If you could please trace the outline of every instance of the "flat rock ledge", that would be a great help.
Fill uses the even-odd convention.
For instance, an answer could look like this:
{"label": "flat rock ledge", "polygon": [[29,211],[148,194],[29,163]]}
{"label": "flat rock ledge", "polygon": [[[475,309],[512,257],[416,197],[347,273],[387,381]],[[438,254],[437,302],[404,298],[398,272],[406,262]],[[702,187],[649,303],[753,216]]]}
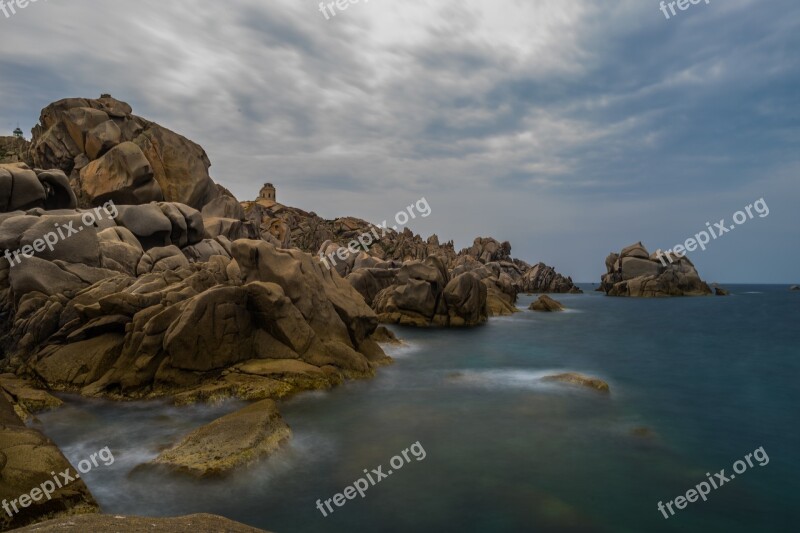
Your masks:
{"label": "flat rock ledge", "polygon": [[209,477],[225,475],[238,467],[243,466],[273,453],[291,437],[291,430],[279,414],[276,403],[271,400],[262,400],[233,413],[224,416],[192,432],[174,447],[161,453],[150,465],[163,465],[182,473],[198,477]]}
{"label": "flat rock ledge", "polygon": [[21,533],[84,533],[88,531],[103,532],[146,533],[190,533],[209,532],[213,531],[231,533],[269,533],[264,530],[255,528],[214,515],[206,514],[196,514],[172,518],[158,518],[93,514],[88,515],[68,517],[51,520],[17,530]]}
{"label": "flat rock ledge", "polygon": [[590,388],[603,393],[610,393],[609,385],[605,381],[573,372],[547,376],[541,379],[544,381],[551,382],[556,382],[579,386]]}

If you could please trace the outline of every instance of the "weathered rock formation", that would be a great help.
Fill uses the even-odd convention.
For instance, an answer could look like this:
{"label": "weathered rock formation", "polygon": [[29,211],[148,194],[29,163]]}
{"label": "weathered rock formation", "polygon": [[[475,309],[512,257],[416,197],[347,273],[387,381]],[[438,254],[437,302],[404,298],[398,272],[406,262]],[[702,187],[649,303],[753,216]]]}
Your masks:
{"label": "weathered rock formation", "polygon": [[154,201],[178,202],[199,209],[222,194],[208,174],[210,163],[205,152],[199,145],[155,123],[134,115],[130,106],[107,95],[97,99],[68,98],[49,105],[42,111],[39,124],[34,127],[28,160],[38,168],[59,170],[68,176],[81,207],[97,206],[110,199],[119,204],[139,204]]}
{"label": "weathered rock formation", "polygon": [[51,210],[76,208],[77,201],[66,175],[58,170],[45,171],[39,170],[34,171],[23,162],[18,163],[0,164],[0,213],[37,208]]}
{"label": "weathered rock formation", "polygon": [[564,306],[560,303],[546,295],[541,295],[538,299],[529,306],[529,310],[540,312],[559,312],[565,310]]}
{"label": "weathered rock formation", "polygon": [[[53,472],[65,472],[68,468],[72,476],[77,473],[54,443],[37,430],[27,427],[16,415],[12,399],[0,389],[0,501],[6,502],[11,512],[0,510],[0,530],[16,528],[44,519],[76,514],[97,512],[98,506],[82,479],[76,479],[64,487],[58,487],[53,482]],[[46,499],[41,488],[48,481],[53,487],[53,492]],[[13,513],[12,500],[18,511]],[[38,493],[31,493],[34,488]]]}
{"label": "weathered rock formation", "polygon": [[292,432],[281,417],[273,400],[263,400],[220,418],[192,432],[174,447],[161,453],[151,464],[165,465],[178,471],[199,477],[215,476],[222,475],[272,453],[290,438]]}
{"label": "weathered rock formation", "polygon": [[[0,259],[0,310],[7,319],[2,323],[7,370],[37,379],[57,390],[73,390],[95,395],[158,395],[184,391],[213,382],[215,386],[259,383],[265,397],[280,397],[287,393],[284,381],[273,379],[268,369],[257,375],[232,367],[251,359],[301,360],[320,370],[322,377],[314,386],[332,386],[348,376],[371,376],[374,366],[388,361],[379,346],[369,338],[379,323],[376,316],[350,284],[323,268],[314,257],[297,250],[282,250],[262,241],[229,241],[224,237],[204,239],[202,216],[187,206],[170,202],[120,207],[116,217],[103,219],[104,229],[90,225],[57,245],[12,266],[6,258]],[[10,214],[0,216],[0,246],[13,250],[35,241],[57,221],[81,219],[82,212]]]}
{"label": "weathered rock formation", "polygon": [[711,295],[711,290],[707,284],[701,280],[692,262],[685,256],[680,257],[674,254],[656,253],[651,255],[640,241],[623,249],[619,254],[613,253],[606,258],[607,273],[602,276],[601,289],[611,296],[654,297]]}
{"label": "weathered rock formation", "polygon": [[583,292],[573,283],[571,277],[566,277],[556,272],[554,268],[548,266],[543,263],[539,263],[526,271],[523,276],[522,285],[522,290],[527,293],[565,293],[578,294]]}
{"label": "weathered rock formation", "polygon": [[410,261],[397,268],[390,268],[385,264],[370,268],[359,269],[349,276],[348,280],[372,306],[382,322],[422,327],[433,326],[473,326],[485,322],[488,318],[486,305],[487,295],[485,286],[476,275],[465,273],[451,277],[439,256],[430,256],[423,261]]}
{"label": "weathered rock formation", "polygon": [[0,136],[0,164],[9,163],[28,162],[27,158],[30,146],[29,142],[23,139],[12,136]]}

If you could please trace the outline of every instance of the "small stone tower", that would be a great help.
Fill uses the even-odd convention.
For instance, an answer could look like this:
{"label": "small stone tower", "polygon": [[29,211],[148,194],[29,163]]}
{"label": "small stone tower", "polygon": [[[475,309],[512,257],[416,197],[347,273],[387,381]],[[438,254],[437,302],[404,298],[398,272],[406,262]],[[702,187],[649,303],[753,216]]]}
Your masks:
{"label": "small stone tower", "polygon": [[259,193],[259,199],[269,200],[275,202],[276,202],[276,190],[272,183],[265,183],[261,189]]}

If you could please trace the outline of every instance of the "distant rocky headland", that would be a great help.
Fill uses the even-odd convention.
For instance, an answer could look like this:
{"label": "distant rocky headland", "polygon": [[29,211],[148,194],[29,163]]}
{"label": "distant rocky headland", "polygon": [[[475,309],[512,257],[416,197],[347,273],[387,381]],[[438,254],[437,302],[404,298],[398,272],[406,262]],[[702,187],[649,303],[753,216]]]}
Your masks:
{"label": "distant rocky headland", "polygon": [[[193,475],[216,475],[269,453],[291,436],[291,431],[281,419],[276,401],[301,391],[334,387],[346,380],[372,377],[378,368],[392,362],[380,345],[394,338],[380,323],[420,327],[474,327],[493,317],[514,314],[519,293],[581,293],[571,279],[542,263],[532,265],[511,256],[511,243],[478,236],[471,247],[456,252],[452,241],[441,243],[436,235],[425,239],[408,229],[387,231],[371,245],[328,267],[320,260],[372,228],[370,222],[350,217],[326,220],[312,212],[278,203],[275,187],[268,183],[254,200],[241,202],[209,176],[210,161],[202,147],[180,135],[132,113],[130,105],[105,95],[97,99],[69,98],[44,107],[30,142],[17,138],[0,138],[0,309],[0,411],[6,412],[0,428],[0,479],[14,478],[9,498],[33,488],[44,471],[19,468],[26,460],[17,444],[25,430],[21,421],[61,402],[46,391],[63,391],[121,400],[164,397],[181,404],[233,397],[258,403],[197,430],[153,462]],[[612,296],[669,296],[711,294],[687,257],[664,268],[639,243],[607,258],[601,289]],[[96,504],[83,485],[53,505],[35,504],[3,525],[15,527],[64,513],[96,511]],[[50,247],[41,245],[58,227],[74,229]],[[218,435],[230,431],[242,432],[238,446]],[[50,442],[52,461],[41,468],[66,460]],[[31,447],[47,438],[30,430]],[[108,216],[86,217],[102,206]]]}

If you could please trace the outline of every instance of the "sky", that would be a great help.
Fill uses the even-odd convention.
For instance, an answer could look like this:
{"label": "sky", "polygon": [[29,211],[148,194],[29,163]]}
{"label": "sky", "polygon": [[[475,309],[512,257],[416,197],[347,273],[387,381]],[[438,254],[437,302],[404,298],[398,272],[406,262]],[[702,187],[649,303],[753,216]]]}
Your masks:
{"label": "sky", "polygon": [[723,219],[729,227],[734,213],[762,199],[770,214],[752,218],[689,255],[705,281],[727,283],[800,283],[800,104],[800,4],[795,0],[715,0],[692,5],[667,19],[656,0],[402,0],[362,0],[333,15],[313,0],[138,1],[39,0],[7,18],[0,11],[0,132],[19,126],[29,133],[44,106],[64,97],[96,97],[105,92],[132,105],[135,114],[157,122],[201,144],[210,156],[212,177],[242,200],[254,199],[264,181],[276,184],[279,201],[326,217],[353,216],[380,223],[424,197],[432,212],[407,224],[413,231],[466,247],[479,235],[512,242],[512,255],[532,263],[543,261],[579,282],[599,282],[607,254],[641,240],[650,251],[670,248]]}

